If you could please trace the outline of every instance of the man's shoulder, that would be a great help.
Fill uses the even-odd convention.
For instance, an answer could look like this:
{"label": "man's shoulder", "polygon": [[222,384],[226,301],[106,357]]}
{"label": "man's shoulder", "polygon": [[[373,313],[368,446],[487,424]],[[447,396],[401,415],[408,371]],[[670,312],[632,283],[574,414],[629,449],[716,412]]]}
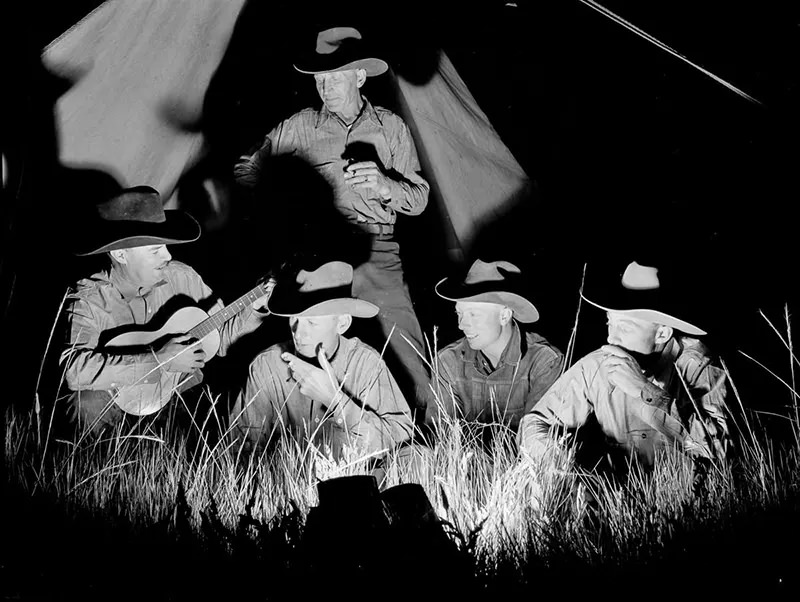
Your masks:
{"label": "man's shoulder", "polygon": [[459,359],[463,359],[466,350],[468,346],[466,337],[462,337],[441,348],[437,353],[437,357],[442,358],[453,357]]}
{"label": "man's shoulder", "polygon": [[402,117],[390,110],[380,106],[373,105],[373,109],[378,118],[384,126],[405,127],[406,124]]}
{"label": "man's shoulder", "polygon": [[600,349],[597,349],[583,356],[571,366],[569,367],[568,372],[582,372],[583,374],[593,376],[600,372],[600,370],[609,355]]}
{"label": "man's shoulder", "polygon": [[276,365],[285,364],[281,358],[281,354],[285,352],[293,352],[292,346],[290,341],[282,341],[272,345],[255,356],[251,363],[252,366],[269,364],[270,365]]}
{"label": "man's shoulder", "polygon": [[533,332],[526,332],[525,337],[527,350],[527,354],[531,354],[540,355],[546,358],[558,359],[563,358],[563,353],[554,345],[545,338],[537,333]]}
{"label": "man's shoulder", "polygon": [[351,361],[356,358],[369,358],[379,362],[384,362],[379,352],[373,347],[362,341],[357,337],[347,337],[341,336],[341,345],[343,345],[345,353],[348,355],[348,360]]}
{"label": "man's shoulder", "polygon": [[165,276],[190,277],[199,277],[199,274],[189,265],[179,261],[173,260],[164,268],[163,272]]}
{"label": "man's shoulder", "polygon": [[312,107],[308,107],[299,111],[288,117],[281,122],[281,125],[285,127],[300,124],[315,124],[319,116],[320,112],[318,109]]}

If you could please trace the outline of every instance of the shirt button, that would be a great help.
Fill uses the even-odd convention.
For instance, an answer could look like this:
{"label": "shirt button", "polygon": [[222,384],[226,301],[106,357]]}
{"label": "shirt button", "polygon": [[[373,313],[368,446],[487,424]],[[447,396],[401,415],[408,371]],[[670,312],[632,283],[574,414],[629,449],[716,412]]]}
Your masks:
{"label": "shirt button", "polygon": [[339,418],[336,420],[337,424],[342,424],[343,420],[340,418]]}
{"label": "shirt button", "polygon": [[320,421],[319,417],[315,417],[314,419],[315,423],[319,423]]}
{"label": "shirt button", "polygon": [[641,436],[642,439],[646,439],[647,438],[647,434],[646,433],[642,433]]}

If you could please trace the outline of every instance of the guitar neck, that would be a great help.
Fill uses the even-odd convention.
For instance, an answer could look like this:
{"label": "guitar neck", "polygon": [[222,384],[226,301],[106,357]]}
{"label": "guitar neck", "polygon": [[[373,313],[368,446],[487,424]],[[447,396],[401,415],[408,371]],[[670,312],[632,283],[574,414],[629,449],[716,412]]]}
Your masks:
{"label": "guitar neck", "polygon": [[201,339],[214,330],[219,330],[225,322],[232,318],[258,299],[271,292],[271,288],[275,281],[271,279],[267,283],[259,285],[243,295],[235,301],[198,324],[187,333],[196,338]]}

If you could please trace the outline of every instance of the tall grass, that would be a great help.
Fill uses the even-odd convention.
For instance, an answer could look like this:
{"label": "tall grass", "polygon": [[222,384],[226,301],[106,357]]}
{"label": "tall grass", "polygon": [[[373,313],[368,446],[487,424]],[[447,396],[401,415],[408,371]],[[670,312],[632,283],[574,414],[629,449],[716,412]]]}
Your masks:
{"label": "tall grass", "polygon": [[[574,469],[571,449],[537,462],[517,456],[514,433],[498,422],[488,443],[483,429],[444,415],[433,447],[390,452],[382,487],[412,482],[421,484],[454,545],[471,559],[475,573],[490,583],[498,576],[523,583],[532,565],[544,569],[577,562],[590,567],[658,561],[672,545],[683,545],[691,533],[717,534],[744,515],[787,504],[797,509],[800,489],[800,449],[797,444],[797,399],[792,372],[789,383],[794,406],[786,419],[794,422],[796,441],[780,446],[752,424],[750,413],[732,382],[739,409],[731,418],[739,437],[737,458],[709,470],[702,488],[697,488],[692,464],[678,452],[664,452],[651,475],[633,468],[624,487]],[[316,447],[282,437],[269,452],[243,450],[226,434],[212,441],[202,436],[165,435],[162,431],[120,429],[99,439],[58,439],[50,430],[40,439],[37,413],[9,409],[6,414],[5,463],[9,481],[23,490],[55,498],[67,512],[89,509],[135,526],[161,524],[168,530],[190,529],[207,537],[210,516],[218,533],[257,533],[245,526],[277,526],[289,512],[302,519],[318,503],[316,486],[320,481],[340,476],[371,473],[369,458],[347,457],[337,460]],[[209,393],[210,415],[192,423],[199,433],[210,423],[221,423]],[[789,333],[781,339],[796,363]]]}

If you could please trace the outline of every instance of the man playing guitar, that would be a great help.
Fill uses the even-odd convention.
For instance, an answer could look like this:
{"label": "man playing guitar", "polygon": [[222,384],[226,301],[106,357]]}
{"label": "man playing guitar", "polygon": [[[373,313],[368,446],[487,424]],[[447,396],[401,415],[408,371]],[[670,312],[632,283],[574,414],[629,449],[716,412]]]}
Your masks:
{"label": "man playing guitar", "polygon": [[[192,268],[171,258],[167,245],[193,241],[200,237],[201,227],[189,214],[175,210],[164,210],[158,191],[145,185],[124,190],[97,207],[99,220],[89,231],[79,255],[109,254],[110,268],[80,281],[67,297],[65,307],[68,324],[68,338],[59,359],[70,394],[68,411],[72,422],[83,431],[98,432],[121,423],[126,415],[144,416],[157,412],[177,394],[200,382],[205,362],[214,355],[223,355],[236,339],[256,329],[268,311],[263,311],[275,281],[257,287],[226,308]],[[158,331],[154,329],[168,313],[169,318]]]}

